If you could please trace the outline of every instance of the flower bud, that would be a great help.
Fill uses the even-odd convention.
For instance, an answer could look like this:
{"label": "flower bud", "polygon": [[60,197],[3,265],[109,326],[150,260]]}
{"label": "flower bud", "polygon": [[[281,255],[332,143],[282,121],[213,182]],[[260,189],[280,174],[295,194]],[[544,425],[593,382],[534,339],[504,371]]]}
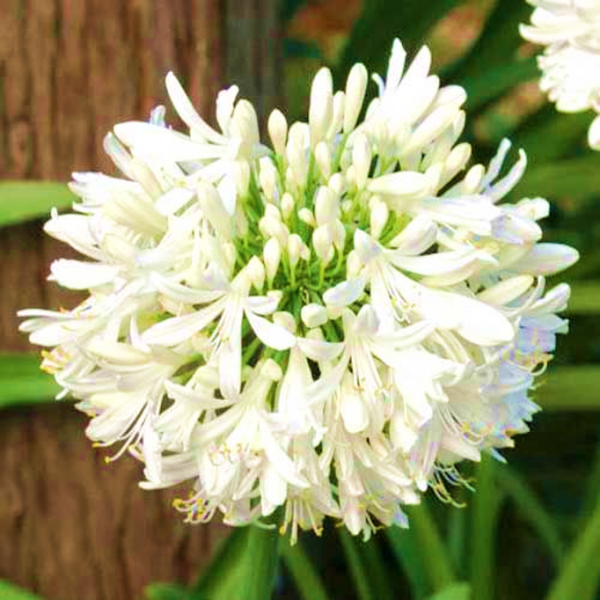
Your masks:
{"label": "flower bud", "polygon": [[281,368],[274,360],[269,358],[264,363],[261,368],[260,374],[264,377],[273,381],[278,381],[282,378],[283,374]]}
{"label": "flower bud", "polygon": [[277,311],[272,315],[274,323],[279,326],[287,330],[291,333],[295,332],[297,325],[295,320],[292,314],[286,311]]}
{"label": "flower bud", "polygon": [[371,161],[371,149],[370,144],[366,136],[362,133],[358,133],[354,138],[354,145],[352,151],[352,157],[355,175],[356,185],[357,189],[360,190],[364,189],[366,185],[369,173]]}
{"label": "flower bud", "polygon": [[286,155],[294,184],[300,187],[305,187],[308,171],[308,167],[306,153],[302,147],[291,138],[288,142],[286,149]]}
{"label": "flower bud", "polygon": [[294,209],[294,200],[292,196],[287,191],[283,196],[281,200],[281,210],[284,220],[287,220],[292,213]]}
{"label": "flower bud", "polygon": [[332,120],[333,112],[333,82],[330,70],[326,68],[322,68],[318,72],[313,81],[310,97],[309,116],[310,148],[314,150],[319,141],[325,138]]}
{"label": "flower bud", "polygon": [[248,263],[246,267],[247,273],[253,286],[258,290],[260,290],[263,288],[265,279],[265,268],[261,260],[257,256],[253,256]]}
{"label": "flower bud", "polygon": [[346,98],[344,110],[343,130],[346,134],[352,131],[355,126],[363,104],[368,78],[368,72],[364,65],[359,63],[353,66],[348,76],[346,86]]}
{"label": "flower bud", "polygon": [[238,196],[243,197],[247,196],[250,179],[250,166],[246,160],[237,160],[233,162],[232,174]]}
{"label": "flower bud", "polygon": [[364,266],[356,250],[352,250],[348,255],[346,262],[346,276],[348,280],[358,277]]}
{"label": "flower bud", "polygon": [[345,94],[341,90],[335,93],[333,100],[333,111],[331,123],[326,136],[328,140],[332,139],[339,133],[342,128],[343,124],[345,100]]}
{"label": "flower bud", "polygon": [[314,303],[306,305],[301,309],[301,319],[306,326],[310,328],[318,327],[326,323],[328,319],[325,307]]}
{"label": "flower bud", "polygon": [[317,144],[315,151],[315,159],[318,167],[324,179],[328,180],[331,175],[332,168],[331,161],[331,154],[328,146],[326,142],[322,141]]}
{"label": "flower bud", "polygon": [[340,198],[346,190],[346,184],[344,176],[340,173],[335,173],[330,177],[327,186]]}
{"label": "flower bud", "polygon": [[312,227],[316,226],[315,218],[313,214],[308,208],[303,208],[298,211],[298,216],[300,220]]}
{"label": "flower bud", "polygon": [[203,213],[219,236],[227,240],[231,239],[231,219],[224,206],[221,197],[213,185],[201,180],[197,186],[197,195],[199,203]]}
{"label": "flower bud", "polygon": [[276,109],[271,112],[268,121],[268,130],[274,149],[276,153],[282,155],[284,154],[288,128],[286,119],[282,112]]}
{"label": "flower bud", "polygon": [[465,177],[461,183],[461,194],[468,195],[476,194],[480,190],[483,178],[485,174],[485,169],[483,165],[479,164],[470,168]]}
{"label": "flower bud", "polygon": [[275,276],[278,269],[281,257],[281,249],[277,238],[273,237],[266,242],[263,251],[263,258],[266,270],[267,281],[271,284]]}
{"label": "flower bud", "polygon": [[382,201],[375,202],[370,214],[370,234],[375,239],[379,239],[380,236],[387,222],[389,215],[389,209],[386,203]]}
{"label": "flower bud", "polygon": [[316,254],[324,264],[328,264],[333,257],[333,247],[332,242],[333,242],[330,228],[326,225],[322,225],[313,231],[312,244]]}
{"label": "flower bud", "polygon": [[249,159],[253,149],[259,142],[259,132],[257,115],[254,108],[251,103],[246,100],[242,99],[235,106],[230,125],[230,131],[233,136],[239,138],[241,142],[238,151],[238,157]]}
{"label": "flower bud", "polygon": [[300,236],[297,234],[291,234],[287,241],[287,246],[290,263],[294,268],[301,257],[302,258],[307,261],[311,253],[310,252]]}
{"label": "flower bud", "polygon": [[272,202],[277,198],[277,171],[270,158],[266,157],[262,157],[259,162],[259,179],[261,187],[267,199]]}
{"label": "flower bud", "polygon": [[339,199],[331,189],[326,186],[322,186],[316,191],[315,206],[315,213],[316,221],[319,226],[329,223],[335,220],[340,215]]}

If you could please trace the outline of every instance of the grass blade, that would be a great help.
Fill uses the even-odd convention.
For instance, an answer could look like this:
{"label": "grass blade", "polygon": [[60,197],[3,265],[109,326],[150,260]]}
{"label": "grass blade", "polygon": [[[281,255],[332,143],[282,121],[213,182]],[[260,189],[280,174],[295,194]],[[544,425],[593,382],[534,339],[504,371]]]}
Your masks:
{"label": "grass blade", "polygon": [[414,530],[425,574],[428,578],[430,587],[433,592],[439,592],[449,585],[455,582],[455,578],[449,556],[436,524],[428,509],[424,498],[420,505],[412,507],[408,511],[410,527]]}
{"label": "grass blade", "polygon": [[556,565],[561,563],[563,555],[563,545],[552,517],[545,509],[533,491],[513,468],[502,466],[497,469],[497,478],[500,487],[516,505],[520,513],[530,524],[544,543],[549,551]]}
{"label": "grass blade", "polygon": [[33,594],[19,587],[5,581],[0,581],[0,597],[4,600],[42,600],[39,596]]}
{"label": "grass blade", "polygon": [[358,549],[356,540],[351,536],[345,528],[340,528],[339,535],[343,549],[356,592],[360,600],[377,600],[369,584],[369,577],[367,573],[365,562],[361,559],[361,554]]}
{"label": "grass blade", "polygon": [[0,227],[6,226],[29,220],[48,217],[52,207],[61,208],[70,207],[76,197],[65,184],[61,183],[45,181],[6,181],[0,183]]}
{"label": "grass blade", "polygon": [[46,402],[52,402],[54,396],[61,390],[51,376],[41,371],[39,367],[40,359],[36,354],[20,354],[0,353],[0,408],[6,408],[21,405],[33,405]]}
{"label": "grass blade", "polygon": [[286,541],[282,541],[279,550],[285,566],[291,575],[300,596],[303,600],[329,600],[329,597],[320,577],[310,560],[299,543],[293,546]]}
{"label": "grass blade", "polygon": [[597,499],[596,507],[592,515],[587,521],[584,527],[567,555],[563,568],[551,588],[546,600],[582,599],[593,598],[600,574],[600,563],[598,559],[600,552],[600,499]]}
{"label": "grass blade", "polygon": [[430,592],[414,531],[411,529],[402,529],[395,527],[391,527],[386,529],[387,538],[393,553],[398,563],[409,581],[414,600],[421,600]]}
{"label": "grass blade", "polygon": [[497,524],[500,508],[502,501],[495,482],[495,465],[493,459],[488,456],[483,455],[477,470],[476,492],[472,504],[472,512],[470,577],[473,597],[479,600],[493,600],[495,596],[494,581],[495,547]]}

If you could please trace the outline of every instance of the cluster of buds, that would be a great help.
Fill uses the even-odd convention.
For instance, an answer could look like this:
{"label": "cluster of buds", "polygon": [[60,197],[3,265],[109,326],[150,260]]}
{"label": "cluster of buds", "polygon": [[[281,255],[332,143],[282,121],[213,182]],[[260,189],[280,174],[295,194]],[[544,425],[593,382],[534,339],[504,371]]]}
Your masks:
{"label": "cluster of buds", "polygon": [[261,144],[255,111],[234,86],[219,93],[216,114],[220,132],[201,119],[172,73],[166,78],[170,99],[190,133],[182,134],[165,126],[163,107],[154,110],[149,121],[118,124],[104,145],[125,179],[77,172],[70,188],[80,197],[73,214],[53,215],[45,230],[88,257],[87,261],[57,260],[50,276],[66,288],[90,291],[85,302],[71,311],[24,310],[22,327],[34,344],[49,347],[42,365],[91,418],[86,434],[100,446],[118,446],[113,458],[127,450],[145,462],[143,488],[163,488],[193,479],[193,493],[175,504],[193,522],[206,522],[218,511],[229,525],[245,525],[280,510],[280,527],[295,539],[299,528],[320,532],[325,515],[341,520],[351,533],[368,536],[377,524],[406,526],[403,505],[417,503],[429,486],[444,501],[453,501],[445,485],[462,481],[455,464],[512,446],[512,435],[523,432],[537,407],[528,394],[535,377],[551,358],[556,334],[566,331],[567,322],[554,314],[565,307],[570,290],[564,283],[546,292],[544,278],[577,260],[576,250],[544,242],[538,221],[548,215],[549,204],[539,197],[502,204],[525,170],[524,153],[506,174],[500,175],[510,144],[505,140],[489,166],[470,164],[471,147],[458,141],[465,123],[465,91],[457,86],[441,87],[438,77],[429,74],[430,52],[423,47],[409,67],[400,41],[395,41],[385,81],[376,76],[380,95],[362,109],[369,77],[363,64],[352,67],[344,91],[334,92],[331,72],[320,69],[312,85],[308,123],[289,123],[278,109],[267,120],[271,146]]}

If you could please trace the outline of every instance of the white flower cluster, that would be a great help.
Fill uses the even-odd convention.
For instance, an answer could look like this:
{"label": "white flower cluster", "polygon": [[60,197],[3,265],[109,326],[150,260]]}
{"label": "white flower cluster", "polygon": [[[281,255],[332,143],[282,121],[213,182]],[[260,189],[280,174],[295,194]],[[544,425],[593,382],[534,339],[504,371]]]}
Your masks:
{"label": "white flower cluster", "polygon": [[50,277],[66,288],[90,291],[84,303],[71,311],[24,310],[22,327],[33,343],[48,347],[42,364],[67,392],[81,400],[77,406],[92,417],[86,434],[101,446],[119,444],[117,456],[127,449],[145,462],[143,488],[162,488],[195,479],[194,493],[175,504],[193,522],[210,520],[218,510],[227,524],[243,525],[280,510],[281,529],[321,531],[324,516],[341,519],[352,533],[368,536],[375,524],[406,525],[402,504],[418,503],[427,486],[449,501],[445,483],[461,482],[455,463],[464,459],[479,461],[481,451],[509,447],[538,407],[527,397],[539,366],[545,366],[567,322],[555,315],[567,302],[570,288],[564,283],[545,293],[544,276],[567,267],[578,258],[575,249],[539,241],[543,234],[537,222],[548,214],[549,204],[541,198],[499,204],[521,177],[526,164],[524,153],[506,176],[499,175],[510,144],[505,140],[488,168],[478,164],[466,169],[472,151],[468,143],[456,144],[465,123],[463,88],[443,86],[430,72],[430,53],[425,46],[407,69],[401,42],[395,41],[385,82],[377,76],[379,92],[360,121],[367,83],[367,69],[358,63],[350,72],[345,91],[334,92],[330,70],[319,70],[312,85],[308,123],[289,124],[277,109],[267,121],[272,147],[260,144],[256,112],[232,87],[219,93],[216,110],[220,133],[202,121],[172,73],[166,78],[170,97],[190,135],[165,127],[162,108],[155,109],[149,121],[118,124],[104,146],[125,178],[76,172],[71,188],[81,199],[73,214],[53,215],[45,230],[88,257],[89,261],[57,260]]}
{"label": "white flower cluster", "polygon": [[[584,111],[590,109],[600,114],[600,0],[526,0],[536,7],[531,18],[531,25],[521,25],[521,35],[529,41],[546,46],[544,54],[537,59],[542,73],[540,87],[543,92],[548,93],[550,101],[555,102],[557,110],[568,113]],[[600,150],[600,116],[596,116],[590,127],[587,141],[594,150]]]}

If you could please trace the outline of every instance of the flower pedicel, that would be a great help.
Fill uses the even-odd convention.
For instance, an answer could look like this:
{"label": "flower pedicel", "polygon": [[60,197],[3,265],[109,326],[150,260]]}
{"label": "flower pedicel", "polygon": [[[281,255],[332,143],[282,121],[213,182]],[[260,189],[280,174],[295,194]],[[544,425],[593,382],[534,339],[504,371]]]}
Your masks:
{"label": "flower pedicel", "polygon": [[21,327],[35,344],[47,347],[42,365],[91,418],[86,434],[100,446],[117,446],[113,458],[128,450],[145,462],[143,487],[153,490],[192,480],[194,493],[175,504],[193,522],[208,521],[219,511],[228,525],[245,525],[282,509],[280,526],[296,540],[298,528],[320,532],[325,515],[342,520],[351,533],[368,536],[377,524],[407,526],[402,505],[416,503],[429,486],[444,500],[451,500],[444,483],[461,481],[455,463],[514,445],[511,436],[523,432],[537,407],[527,395],[536,374],[545,366],[567,322],[554,314],[566,307],[570,289],[564,283],[546,292],[544,277],[567,267],[578,258],[575,249],[541,242],[539,220],[548,215],[548,203],[540,197],[501,204],[526,169],[524,153],[505,176],[499,174],[510,144],[505,140],[489,166],[468,165],[472,148],[458,141],[465,122],[463,88],[441,87],[438,77],[429,74],[430,52],[425,46],[407,68],[401,42],[394,42],[386,80],[376,77],[380,92],[360,120],[368,77],[364,65],[353,66],[345,90],[334,93],[330,71],[319,70],[312,85],[308,123],[289,124],[277,109],[268,118],[271,146],[261,143],[253,105],[237,98],[236,86],[220,92],[217,103],[218,132],[201,120],[173,74],[166,76],[170,98],[190,135],[166,127],[162,106],[153,111],[150,121],[121,123],[105,138],[105,148],[125,178],[119,179],[95,173],[75,173],[71,188],[80,198],[71,214],[54,214],[44,229],[86,256],[87,260],[57,260],[50,277],[66,288],[89,291],[89,297],[72,311],[23,310]]}

